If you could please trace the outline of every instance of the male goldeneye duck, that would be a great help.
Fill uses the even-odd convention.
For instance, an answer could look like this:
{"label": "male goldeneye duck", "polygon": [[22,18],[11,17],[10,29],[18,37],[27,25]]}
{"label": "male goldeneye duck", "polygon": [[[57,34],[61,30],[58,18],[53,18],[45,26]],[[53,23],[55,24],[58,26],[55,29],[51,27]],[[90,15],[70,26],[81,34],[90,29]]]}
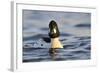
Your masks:
{"label": "male goldeneye duck", "polygon": [[49,28],[50,32],[49,30],[49,36],[51,39],[51,47],[49,52],[52,53],[56,52],[55,51],[55,49],[63,48],[63,46],[60,41],[59,38],[60,34],[57,23],[53,20],[49,23]]}

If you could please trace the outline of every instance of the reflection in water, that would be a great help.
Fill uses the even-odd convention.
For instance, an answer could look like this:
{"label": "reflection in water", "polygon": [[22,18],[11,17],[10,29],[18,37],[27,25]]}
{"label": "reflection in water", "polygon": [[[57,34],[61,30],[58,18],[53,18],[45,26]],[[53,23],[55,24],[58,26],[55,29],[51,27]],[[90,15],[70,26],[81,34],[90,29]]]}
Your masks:
{"label": "reflection in water", "polygon": [[58,54],[54,53],[49,53],[52,60],[56,60],[56,55]]}
{"label": "reflection in water", "polygon": [[56,49],[52,48],[49,49],[49,54],[52,60],[55,60],[56,58],[57,53],[55,52],[57,52]]}

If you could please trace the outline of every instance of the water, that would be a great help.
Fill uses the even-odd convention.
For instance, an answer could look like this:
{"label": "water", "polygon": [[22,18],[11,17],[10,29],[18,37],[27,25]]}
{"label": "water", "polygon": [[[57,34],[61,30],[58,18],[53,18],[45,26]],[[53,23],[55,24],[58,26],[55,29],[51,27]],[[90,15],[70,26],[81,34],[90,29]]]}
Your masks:
{"label": "water", "polygon": [[[24,41],[23,46],[23,62],[33,62],[48,61],[54,61],[69,60],[83,60],[90,59],[91,55],[90,57],[91,45],[90,43],[91,39],[90,41],[91,37],[90,36],[86,34],[88,32],[86,32],[84,36],[83,35],[84,34],[82,33],[80,33],[81,34],[80,36],[79,33],[77,33],[77,35],[76,36],[73,32],[73,35],[70,31],[70,33],[65,33],[61,34],[61,36],[59,37],[64,47],[63,49],[58,49],[56,55],[53,55],[49,53],[49,50],[51,46],[50,39],[48,36],[49,35],[43,34],[36,34],[32,36],[28,36],[23,38]],[[75,32],[78,32],[78,28],[79,30],[79,27],[72,27],[72,29],[77,28],[77,31]],[[82,31],[83,31],[82,28],[79,32]],[[88,31],[86,28],[83,29],[86,29],[84,32],[87,30]],[[72,32],[71,28],[70,29]],[[40,31],[42,31],[41,29]]]}
{"label": "water", "polygon": [[[48,35],[49,27],[48,29],[49,22],[46,22],[52,20],[49,18],[47,16],[43,17],[45,18],[47,17],[47,19],[47,20],[45,19],[41,25],[41,20],[44,18],[35,18],[34,17],[30,19],[27,17],[31,17],[27,14],[26,16],[24,11],[24,15],[23,19],[26,20],[23,23],[23,62],[35,62],[52,61],[61,61],[74,60],[72,61],[77,60],[87,60],[91,59],[91,34],[90,30],[91,28],[90,24],[72,24],[73,25],[69,24],[69,26],[67,23],[62,25],[60,24],[58,24],[58,25],[60,32],[60,40],[64,47],[63,49],[57,49],[56,52],[57,50],[56,54],[51,54],[50,55],[49,50],[51,47],[51,41]],[[57,20],[56,17],[57,17],[55,14],[55,18],[52,18],[54,19],[60,23],[58,18]],[[41,12],[37,14],[37,16],[41,14]],[[84,20],[81,16],[82,20],[81,21],[83,20],[84,22]],[[50,14],[48,11],[48,15]],[[34,14],[33,12],[31,15]],[[84,13],[81,14],[85,15]],[[75,20],[75,17],[71,17],[74,18]],[[59,15],[61,14],[60,12]],[[74,23],[74,21],[72,22]],[[89,16],[88,17],[89,19]]]}

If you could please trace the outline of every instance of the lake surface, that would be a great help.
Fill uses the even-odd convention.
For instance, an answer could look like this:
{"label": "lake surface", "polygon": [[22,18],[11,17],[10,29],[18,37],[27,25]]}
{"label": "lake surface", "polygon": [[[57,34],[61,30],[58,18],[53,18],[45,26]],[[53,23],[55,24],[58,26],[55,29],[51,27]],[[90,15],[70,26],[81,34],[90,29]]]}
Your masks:
{"label": "lake surface", "polygon": [[[63,22],[63,25],[59,24],[58,25],[60,32],[60,40],[64,47],[63,49],[57,49],[57,50],[56,54],[51,54],[50,55],[49,50],[51,47],[51,43],[50,39],[48,35],[49,29],[49,22],[46,22],[51,20],[47,18],[47,21],[46,18],[48,16],[44,17],[45,19],[45,22],[44,20],[42,24],[41,21],[44,18],[40,18],[39,20],[38,16],[41,16],[38,14],[44,15],[40,13],[36,14],[38,13],[34,14],[36,15],[37,14],[37,16],[29,19],[28,17],[31,17],[33,13],[29,16],[30,15],[26,14],[27,11],[22,14],[24,14],[23,19],[24,20],[23,23],[23,62],[35,62],[52,61],[61,61],[74,60],[72,61],[77,60],[87,60],[91,59],[91,24],[80,24],[80,23],[75,24],[70,25],[72,24],[66,24],[68,23],[64,24]],[[56,19],[57,17],[56,15],[54,19],[60,23],[59,20],[60,19]],[[84,22],[85,16],[81,21],[83,20]],[[81,14],[85,15],[84,13]],[[67,19],[70,17],[66,18],[68,17],[65,18]],[[48,14],[49,16],[49,11]],[[61,14],[60,12],[59,15]],[[89,15],[88,17],[90,18]],[[32,12],[31,10],[30,12]],[[72,18],[74,18],[73,16]],[[72,22],[74,23],[74,21]]]}

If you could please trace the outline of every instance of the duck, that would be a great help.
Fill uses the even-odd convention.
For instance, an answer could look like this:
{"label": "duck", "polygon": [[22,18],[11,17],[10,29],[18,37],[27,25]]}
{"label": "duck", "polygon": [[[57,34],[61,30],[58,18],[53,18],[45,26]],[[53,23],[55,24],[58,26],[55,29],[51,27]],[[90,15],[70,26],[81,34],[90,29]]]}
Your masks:
{"label": "duck", "polygon": [[56,49],[60,49],[64,47],[63,46],[60,40],[59,41],[60,33],[57,23],[55,22],[57,21],[51,20],[49,24],[49,34],[48,34],[51,40],[51,48],[49,50],[50,53],[55,53]]}

